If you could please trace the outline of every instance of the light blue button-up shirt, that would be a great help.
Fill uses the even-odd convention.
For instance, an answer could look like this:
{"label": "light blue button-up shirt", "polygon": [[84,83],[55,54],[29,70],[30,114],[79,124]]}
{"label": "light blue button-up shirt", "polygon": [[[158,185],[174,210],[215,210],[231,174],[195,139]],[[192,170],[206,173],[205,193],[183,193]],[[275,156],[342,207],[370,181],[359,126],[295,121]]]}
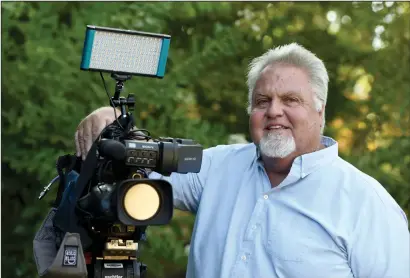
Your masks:
{"label": "light blue button-up shirt", "polygon": [[[268,278],[272,277],[323,278],[353,277],[358,278],[409,278],[409,233],[406,215],[391,196],[376,180],[365,174],[338,156],[338,144],[331,138],[323,137],[322,142],[327,148],[297,157],[294,161],[289,174],[281,184],[273,188],[258,156],[257,148],[254,143],[218,146],[204,151],[201,171],[197,174],[173,174],[167,178],[173,186],[175,208],[196,212],[196,219],[191,241],[187,277],[203,278],[230,277]],[[150,178],[157,178],[158,174],[152,173]]]}

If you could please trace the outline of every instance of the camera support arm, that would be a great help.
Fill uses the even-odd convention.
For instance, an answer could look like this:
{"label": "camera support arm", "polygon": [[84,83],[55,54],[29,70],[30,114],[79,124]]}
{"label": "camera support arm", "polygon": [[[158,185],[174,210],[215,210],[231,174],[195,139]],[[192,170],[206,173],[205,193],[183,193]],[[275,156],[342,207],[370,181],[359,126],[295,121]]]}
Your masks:
{"label": "camera support arm", "polygon": [[114,73],[110,76],[117,81],[116,82],[114,97],[111,97],[111,106],[116,107],[120,107],[121,114],[118,119],[121,125],[126,128],[131,128],[133,124],[133,119],[130,113],[127,113],[126,105],[129,112],[134,110],[135,101],[134,94],[129,94],[127,98],[123,97],[119,97],[124,87],[124,82],[131,79],[132,75],[128,75],[114,74]]}

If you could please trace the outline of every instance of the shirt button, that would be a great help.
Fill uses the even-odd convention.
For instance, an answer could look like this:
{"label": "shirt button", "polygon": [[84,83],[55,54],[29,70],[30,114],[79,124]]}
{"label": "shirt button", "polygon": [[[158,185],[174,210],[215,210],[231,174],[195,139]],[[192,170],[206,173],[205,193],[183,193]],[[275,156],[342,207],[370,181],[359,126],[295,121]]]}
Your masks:
{"label": "shirt button", "polygon": [[263,198],[266,200],[269,198],[268,195],[264,195]]}
{"label": "shirt button", "polygon": [[244,261],[246,261],[246,259],[247,259],[245,255],[242,255],[241,259]]}
{"label": "shirt button", "polygon": [[257,228],[256,225],[253,225],[252,228],[252,230],[255,230]]}

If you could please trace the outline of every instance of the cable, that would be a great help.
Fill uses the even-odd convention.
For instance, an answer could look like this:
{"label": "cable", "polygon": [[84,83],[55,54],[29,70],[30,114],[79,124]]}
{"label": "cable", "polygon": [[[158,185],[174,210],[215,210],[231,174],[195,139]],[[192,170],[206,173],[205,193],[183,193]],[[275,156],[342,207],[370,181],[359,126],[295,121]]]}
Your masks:
{"label": "cable", "polygon": [[130,139],[140,140],[144,140],[148,141],[152,139],[152,138],[149,131],[145,129],[138,129],[130,131],[129,136],[132,138]]}
{"label": "cable", "polygon": [[108,91],[105,80],[101,71],[99,71],[102,80],[105,91],[114,110],[114,114],[115,116],[116,122],[120,128],[120,130],[114,125],[109,125],[100,133],[100,137],[106,130],[110,131],[111,137],[122,139],[129,139],[144,140],[148,141],[152,139],[152,138],[149,131],[145,129],[140,129],[130,130],[127,135],[126,133],[126,129],[122,126],[118,120],[116,112],[115,105]]}

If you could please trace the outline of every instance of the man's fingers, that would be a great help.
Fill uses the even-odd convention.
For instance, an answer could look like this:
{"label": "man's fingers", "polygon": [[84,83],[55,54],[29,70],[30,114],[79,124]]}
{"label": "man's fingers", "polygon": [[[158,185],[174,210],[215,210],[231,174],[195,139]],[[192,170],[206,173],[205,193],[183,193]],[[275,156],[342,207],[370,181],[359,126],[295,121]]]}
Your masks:
{"label": "man's fingers", "polygon": [[77,156],[81,156],[84,161],[93,143],[99,136],[102,131],[105,127],[113,122],[113,118],[112,120],[111,117],[107,117],[107,112],[102,110],[97,113],[95,112],[91,114],[84,119],[82,121],[79,125],[75,134],[75,138],[76,152]]}
{"label": "man's fingers", "polygon": [[81,155],[84,161],[85,157],[85,153],[86,153],[85,147],[85,143],[83,133],[84,133],[84,129],[83,125],[80,125],[79,129],[77,131],[78,135],[78,139],[80,151]]}
{"label": "man's fingers", "polygon": [[78,129],[75,133],[75,137],[74,135],[75,140],[76,154],[77,157],[80,157],[81,156],[81,152],[78,136]]}
{"label": "man's fingers", "polygon": [[99,137],[102,131],[105,127],[106,125],[106,121],[102,119],[98,119],[98,121],[94,122],[93,125],[92,130],[93,142]]}
{"label": "man's fingers", "polygon": [[113,123],[115,120],[108,118],[107,118],[105,122],[105,124],[104,128],[109,125]]}
{"label": "man's fingers", "polygon": [[93,133],[92,135],[93,129],[93,120],[89,119],[84,122],[84,128],[83,126],[84,132],[83,131],[84,149],[83,158],[85,161],[85,158],[92,145],[93,141]]}

